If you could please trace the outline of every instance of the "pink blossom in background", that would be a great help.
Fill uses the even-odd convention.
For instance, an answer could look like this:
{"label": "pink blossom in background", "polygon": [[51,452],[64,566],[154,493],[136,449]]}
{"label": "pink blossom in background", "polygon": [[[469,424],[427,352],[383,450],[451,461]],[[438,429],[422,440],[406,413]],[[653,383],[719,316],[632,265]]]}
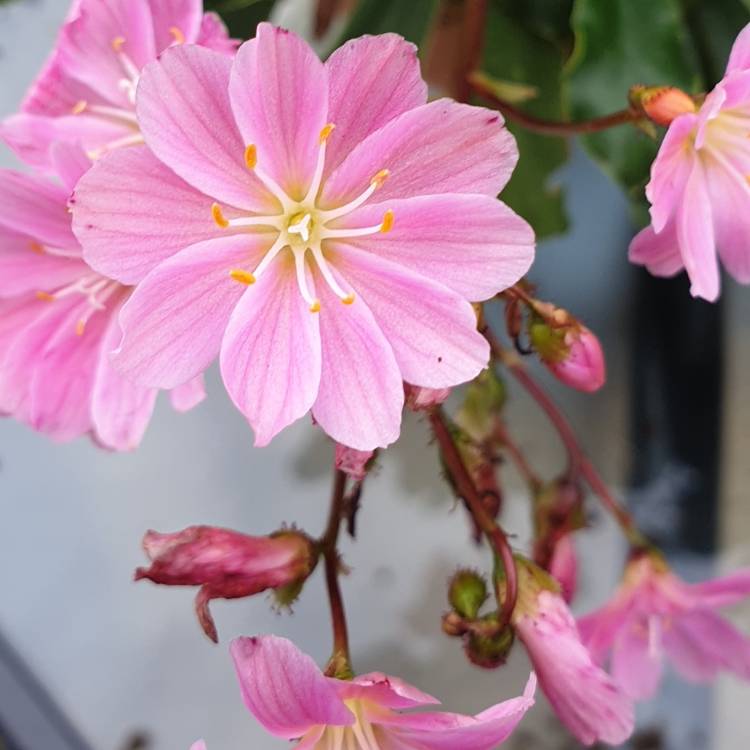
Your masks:
{"label": "pink blossom in background", "polygon": [[578,620],[584,641],[598,662],[605,663],[609,658],[613,677],[626,693],[635,699],[644,700],[654,696],[661,680],[664,658],[668,659],[679,674],[688,680],[699,682],[713,679],[720,671],[729,671],[745,679],[750,679],[750,639],[739,632],[725,619],[715,612],[717,608],[738,602],[750,595],[750,569],[700,584],[690,585],[676,577],[663,562],[645,555],[629,563],[620,589],[606,606]]}
{"label": "pink blossom in background", "polygon": [[597,336],[584,326],[576,326],[566,331],[564,338],[566,353],[558,360],[545,362],[552,373],[562,382],[570,387],[586,392],[594,392],[600,389],[606,381],[606,369],[605,360],[602,348]]}
{"label": "pink blossom in background", "polygon": [[594,663],[591,655],[582,642],[574,619],[562,597],[552,591],[541,590],[531,605],[517,606],[513,621],[518,636],[525,646],[538,677],[540,686],[560,720],[581,743],[588,745],[599,742],[615,745],[622,743],[632,734],[634,723],[633,702],[623,694],[610,676]]}
{"label": "pink blossom in background", "polygon": [[500,703],[474,717],[442,712],[402,713],[404,709],[433,705],[439,702],[397,678],[378,673],[363,675],[348,681],[326,677],[311,659],[287,640],[273,636],[239,638],[232,643],[231,650],[245,704],[258,721],[270,734],[283,739],[300,741],[296,747],[308,750],[370,749],[380,747],[423,750],[493,750],[509,736],[534,702],[535,678],[531,675],[523,696]]}
{"label": "pink blossom in background", "polygon": [[78,143],[94,159],[115,148],[142,142],[135,113],[135,92],[142,67],[170,46],[186,43],[203,45],[229,55],[235,52],[239,42],[228,38],[226,29],[216,13],[204,14],[202,0],[77,0],[71,8],[54,49],[21,105],[20,112],[0,123],[0,135],[23,161],[38,167],[51,167],[50,147],[58,142]]}
{"label": "pink blossom in background", "polygon": [[137,568],[134,580],[147,579],[157,584],[201,587],[196,597],[196,613],[204,631],[214,642],[219,639],[209,608],[211,600],[219,598],[230,599],[247,597],[269,589],[290,586],[304,580],[314,569],[317,557],[312,541],[304,534],[291,530],[264,537],[255,537],[226,529],[204,526],[195,526],[176,533],[163,534],[153,531],[147,532],[143,540],[143,548],[152,563],[148,568]]}
{"label": "pink blossom in background", "polygon": [[233,400],[254,428],[256,445],[266,445],[279,431],[308,412],[335,441],[364,452],[391,444],[399,434],[405,382],[439,390],[470,380],[486,366],[490,354],[469,301],[488,299],[524,275],[534,256],[533,230],[495,197],[508,181],[517,159],[516,144],[496,112],[443,100],[427,103],[415,48],[394,34],[352,40],[322,64],[305,42],[292,33],[261,23],[256,38],[242,46],[234,61],[198,46],[174,47],[144,70],[137,93],[137,114],[147,146],[115,151],[97,163],[75,190],[74,223],[87,260],[99,271],[138,288],[120,314],[124,338],[114,362],[123,375],[147,386],[172,388],[200,374],[219,354],[223,379]]}
{"label": "pink blossom in background", "polygon": [[750,186],[747,179],[750,167],[750,26],[746,26],[735,41],[724,77],[708,95],[698,110],[679,115],[671,123],[652,168],[646,193],[651,205],[651,225],[637,234],[630,246],[630,261],[646,266],[656,276],[671,276],[686,268],[691,284],[691,294],[712,301],[716,300],[720,292],[719,257],[731,276],[743,284],[750,283]]}
{"label": "pink blossom in background", "polygon": [[191,746],[190,750],[207,750],[207,748],[206,743],[202,740],[200,740],[196,742]]}
{"label": "pink blossom in background", "polygon": [[[119,343],[121,335],[116,316],[130,293],[130,289],[93,271],[82,259],[80,247],[71,229],[67,201],[72,186],[90,162],[82,155],[64,148],[56,148],[56,159],[66,186],[44,178],[5,170],[0,171],[0,200],[4,209],[0,214],[0,413],[10,415],[57,440],[67,441],[87,433],[102,446],[113,450],[130,450],[140,442],[151,416],[158,391],[126,382],[110,365],[109,354]],[[201,379],[188,382],[172,392],[173,405],[179,410],[187,410],[201,401],[204,395]]]}

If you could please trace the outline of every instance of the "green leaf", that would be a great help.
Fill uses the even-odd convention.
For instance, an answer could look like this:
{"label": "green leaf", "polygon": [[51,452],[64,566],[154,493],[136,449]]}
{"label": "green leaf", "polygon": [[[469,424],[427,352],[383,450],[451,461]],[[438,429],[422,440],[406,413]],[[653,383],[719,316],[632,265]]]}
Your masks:
{"label": "green leaf", "polygon": [[344,30],[337,46],[349,39],[366,34],[377,34],[387,32],[397,32],[416,45],[421,45],[425,38],[439,3],[438,0],[360,0]]}
{"label": "green leaf", "polygon": [[[553,120],[562,120],[564,112],[561,85],[564,56],[559,46],[534,34],[505,10],[517,6],[512,0],[496,0],[489,7],[482,67],[482,71],[493,78],[535,88],[538,96],[524,104],[524,109],[534,115]],[[567,160],[568,150],[565,140],[533,134],[509,122],[508,127],[516,137],[520,154],[519,162],[510,182],[502,194],[502,199],[533,225],[538,238],[562,232],[568,227],[561,190],[550,182],[551,174]]]}
{"label": "green leaf", "polygon": [[[636,84],[657,85],[673,85],[689,91],[697,91],[702,87],[696,60],[678,0],[575,0],[572,18],[575,41],[574,51],[566,70],[569,83],[572,119],[586,119],[609,113],[626,107],[629,87]],[[580,141],[602,168],[620,183],[636,203],[644,203],[643,188],[648,180],[649,170],[658,148],[658,143],[631,125],[625,125],[584,137]]]}
{"label": "green leaf", "polygon": [[261,22],[267,20],[273,7],[275,0],[206,0],[205,5],[206,10],[213,10],[221,16],[233,37],[244,39],[254,37],[256,26]]}

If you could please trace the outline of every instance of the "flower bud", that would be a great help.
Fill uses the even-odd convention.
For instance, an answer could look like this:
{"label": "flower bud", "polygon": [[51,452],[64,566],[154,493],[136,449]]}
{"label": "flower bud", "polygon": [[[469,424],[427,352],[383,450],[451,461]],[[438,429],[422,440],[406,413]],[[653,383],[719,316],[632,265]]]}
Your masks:
{"label": "flower bud", "polygon": [[549,572],[560,584],[563,599],[569,604],[575,596],[577,590],[578,576],[578,562],[572,534],[565,534],[557,540],[553,548],[548,568]]}
{"label": "flower bud", "polygon": [[[464,649],[467,656],[472,663],[484,669],[495,669],[504,665],[513,644],[515,635],[513,627],[507,626],[498,633],[491,633],[493,628],[488,628],[488,634],[484,634],[480,630],[467,633],[464,639]],[[492,614],[481,620],[491,626],[497,624],[497,614]]]}
{"label": "flower bud", "polygon": [[448,597],[451,606],[461,617],[472,620],[477,617],[480,609],[485,602],[488,595],[486,582],[483,577],[474,571],[464,569],[456,572],[450,583]]}
{"label": "flower bud", "polygon": [[230,530],[206,526],[195,526],[176,533],[163,534],[153,531],[147,532],[143,540],[143,548],[152,563],[148,568],[137,568],[134,580],[148,579],[157,584],[185,586],[200,586],[195,603],[197,616],[205,634],[215,642],[219,640],[209,608],[210,601],[217,598],[229,599],[246,597],[270,589],[279,589],[301,583],[310,575],[318,561],[314,543],[303,533],[291,530],[281,531],[266,537],[253,537]]}
{"label": "flower bud", "polygon": [[447,399],[450,394],[450,389],[447,388],[439,389],[426,388],[404,383],[405,395],[405,401],[407,408],[416,412],[429,410],[441,404]]}
{"label": "flower bud", "polygon": [[656,86],[650,87],[638,86],[632,88],[630,92],[630,102],[656,124],[664,126],[670,125],[674,119],[683,114],[696,112],[696,102],[687,94],[678,88],[666,86]]}
{"label": "flower bud", "polygon": [[355,481],[362,481],[375,462],[376,451],[362,451],[337,443],[335,450],[335,468],[342,471]]}

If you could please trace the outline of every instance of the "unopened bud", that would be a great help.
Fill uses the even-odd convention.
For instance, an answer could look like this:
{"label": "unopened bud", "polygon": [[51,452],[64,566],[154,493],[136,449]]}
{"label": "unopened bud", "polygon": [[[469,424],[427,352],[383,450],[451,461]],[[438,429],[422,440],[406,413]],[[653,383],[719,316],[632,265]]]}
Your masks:
{"label": "unopened bud", "polygon": [[426,388],[404,383],[405,397],[406,406],[411,410],[416,412],[429,410],[441,404],[447,399],[450,394],[450,389],[438,389]]}
{"label": "unopened bud", "polygon": [[335,465],[338,470],[342,471],[355,481],[362,481],[375,462],[376,451],[362,451],[337,443],[335,450]]}
{"label": "unopened bud", "polygon": [[689,113],[694,113],[696,109],[695,101],[687,94],[678,88],[666,86],[654,86],[650,87],[636,86],[630,90],[630,102],[639,109],[657,125],[669,126],[678,116]]}
{"label": "unopened bud", "polygon": [[474,441],[481,442],[489,438],[494,430],[497,416],[502,412],[507,396],[504,382],[499,377],[493,369],[485,369],[466,388],[464,401],[456,416],[456,422]]}
{"label": "unopened bud", "polygon": [[[464,640],[464,649],[467,656],[472,663],[484,669],[495,669],[505,664],[513,644],[515,635],[512,627],[506,626],[499,633],[488,635],[478,632],[467,633]],[[487,616],[487,624],[491,625],[497,622],[497,614]]]}
{"label": "unopened bud", "polygon": [[461,617],[471,620],[475,619],[488,596],[487,585],[483,577],[474,571],[465,569],[457,571],[451,580],[449,588],[448,597],[451,606]]}
{"label": "unopened bud", "polygon": [[214,641],[218,640],[215,625],[209,609],[210,601],[217,598],[229,599],[246,597],[270,589],[278,589],[302,583],[312,572],[318,559],[314,544],[305,534],[291,530],[284,530],[270,536],[254,537],[230,530],[205,526],[195,526],[176,533],[164,534],[150,531],[144,536],[143,547],[152,564],[147,568],[137,568],[134,580],[147,579],[157,584],[201,587],[196,597],[196,613],[204,632]]}

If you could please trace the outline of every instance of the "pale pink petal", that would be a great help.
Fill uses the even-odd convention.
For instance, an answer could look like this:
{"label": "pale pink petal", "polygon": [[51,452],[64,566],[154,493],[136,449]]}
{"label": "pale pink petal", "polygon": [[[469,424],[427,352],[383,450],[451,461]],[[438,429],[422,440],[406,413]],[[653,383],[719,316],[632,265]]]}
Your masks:
{"label": "pale pink petal", "polygon": [[676,227],[678,240],[687,272],[691,282],[691,295],[714,302],[719,295],[720,279],[715,247],[711,205],[707,191],[703,166],[699,160],[695,158],[685,189],[684,196],[677,210]]}
{"label": "pale pink petal", "polygon": [[115,367],[127,377],[150,387],[172,388],[182,384],[203,372],[218,354],[222,338],[232,310],[246,289],[229,275],[232,269],[252,271],[273,240],[267,236],[246,234],[212,240],[192,245],[164,262],[142,280],[121,312],[120,321],[124,336],[121,346],[113,356]]}
{"label": "pale pink petal", "polygon": [[207,750],[207,748],[206,743],[202,740],[200,740],[196,742],[191,746],[190,750]]}
{"label": "pale pink petal", "polygon": [[358,143],[402,113],[427,102],[427,87],[421,76],[417,47],[396,34],[383,34],[375,36],[365,36],[351,40],[335,51],[326,62],[329,82],[329,120],[337,127],[328,142],[326,157],[326,175],[336,168]]}
{"label": "pale pink petal", "polygon": [[93,387],[91,413],[96,439],[103,446],[111,450],[122,451],[133,450],[139,445],[151,418],[158,391],[154,389],[140,386],[124,378],[114,369],[110,360],[110,353],[120,344],[121,334],[117,318],[121,302],[106,310],[111,320],[102,338]]}
{"label": "pale pink petal", "polygon": [[532,228],[499,200],[481,195],[450,194],[416,197],[365,205],[339,222],[343,228],[377,226],[387,210],[393,211],[394,223],[391,231],[345,241],[369,252],[407,267],[444,285],[471,301],[485,300],[517,282],[528,270],[533,260],[535,239]]}
{"label": "pale pink petal", "polygon": [[327,434],[340,443],[359,450],[373,450],[379,447],[385,447],[396,440],[399,434],[404,395],[402,378],[392,349],[363,299],[356,299],[352,305],[345,305],[332,293],[323,279],[316,275],[316,289],[321,301],[320,326],[322,349],[322,365],[320,389],[312,411],[314,417]]}
{"label": "pale pink petal", "polygon": [[659,234],[655,233],[652,226],[648,226],[639,232],[630,243],[628,258],[632,263],[645,266],[653,275],[664,277],[674,276],[684,268],[684,263],[679,246],[674,222],[670,221]]}
{"label": "pale pink petal", "polygon": [[488,365],[489,345],[477,329],[477,318],[473,307],[455,292],[411,270],[361,250],[338,243],[327,253],[351,290],[365,302],[392,349],[403,379],[411,384],[431,388],[445,388],[469,381]]}
{"label": "pale pink petal", "polygon": [[204,14],[196,43],[220,53],[231,56],[235,54],[241,40],[230,38],[227,29],[219,15],[213,12]]}
{"label": "pale pink petal", "polygon": [[202,374],[187,382],[174,388],[170,392],[170,401],[172,406],[175,411],[183,413],[191,410],[200,404],[206,397],[205,380]]}
{"label": "pale pink petal", "polygon": [[255,433],[255,446],[264,446],[285,427],[309,411],[317,395],[321,369],[321,352],[318,314],[310,313],[309,306],[300,294],[291,257],[281,257],[276,260],[244,294],[232,313],[222,344],[220,361],[222,376],[230,396],[237,407],[247,418]]}
{"label": "pale pink petal", "polygon": [[67,190],[72,193],[79,180],[92,167],[92,162],[80,144],[58,141],[50,147],[50,158],[53,169]]}
{"label": "pale pink petal", "polygon": [[750,596],[750,569],[745,569],[705,582],[686,586],[689,592],[700,606],[708,608],[714,608],[728,606],[742,601]]}
{"label": "pale pink petal", "polygon": [[0,225],[21,234],[27,235],[42,244],[62,248],[76,248],[78,244],[71,229],[71,220],[66,206],[68,194],[64,188],[42,177],[8,170],[0,170],[0,204],[2,208],[0,215]]}
{"label": "pale pink petal", "polygon": [[120,84],[121,79],[131,79],[115,47],[119,46],[122,53],[126,54],[138,70],[156,56],[150,8],[147,0],[110,0],[106,2],[88,2],[82,5],[77,18],[63,28],[59,42],[60,64],[68,74],[92,89],[102,97],[128,110],[131,106],[126,92]]}
{"label": "pale pink petal", "polygon": [[662,662],[661,643],[649,643],[648,626],[646,622],[634,622],[622,630],[615,641],[612,653],[611,673],[618,686],[630,697],[636,700],[649,700],[654,696],[661,680],[662,672]]}
{"label": "pale pink petal", "polygon": [[307,191],[318,160],[321,130],[327,122],[328,100],[328,83],[325,67],[307,43],[293,33],[263,22],[258,27],[255,39],[242,45],[237,54],[232,71],[229,90],[233,110],[245,144],[254,144],[257,148],[258,166],[273,177],[293,199],[302,200]]}
{"label": "pale pink petal", "polygon": [[273,735],[287,739],[299,738],[316,725],[348,726],[354,724],[355,718],[338,696],[332,682],[323,675],[312,659],[300,651],[288,640],[274,636],[239,638],[232,642],[231,651],[240,684],[243,699],[248,709],[265,729]]}
{"label": "pale pink petal", "polygon": [[516,163],[518,155],[515,140],[505,126],[499,113],[442,99],[405,112],[365,139],[346,158],[325,183],[320,203],[332,207],[355,198],[366,190],[375,174],[387,168],[390,175],[377,194],[378,200],[444,193],[472,193],[496,196],[506,184]]}
{"label": "pale pink petal", "polygon": [[84,248],[84,256],[91,266],[105,275],[127,284],[138,282],[160,262],[189,245],[205,240],[225,236],[226,232],[216,225],[211,216],[212,200],[191,187],[160,162],[146,146],[117,150],[96,163],[79,182],[71,202],[74,230]]}
{"label": "pale pink petal", "polygon": [[275,203],[246,165],[244,160],[245,144],[240,136],[231,110],[228,91],[231,62],[226,56],[201,47],[187,45],[168,49],[157,62],[149,64],[143,71],[137,94],[137,110],[139,122],[147,144],[162,161],[193,187],[218,200],[249,210],[276,213]]}
{"label": "pale pink petal", "polygon": [[742,30],[737,37],[733,45],[726,68],[726,74],[742,70],[750,69],[750,24],[748,24]]}
{"label": "pale pink petal", "polygon": [[369,673],[357,676],[351,680],[336,680],[335,685],[339,695],[342,700],[356,699],[369,701],[385,708],[396,710],[439,704],[439,700],[421,691],[399,678],[381,673]]}
{"label": "pale pink petal", "polygon": [[711,680],[722,670],[727,670],[746,680],[750,678],[750,640],[722,617],[707,610],[694,610],[675,618],[664,632],[664,648],[675,668],[683,677],[689,680],[699,682]]}
{"label": "pale pink petal", "polygon": [[203,0],[148,0],[151,13],[155,43],[155,49],[157,54],[161,52],[182,38],[188,42],[195,42],[200,32],[203,10]]}

